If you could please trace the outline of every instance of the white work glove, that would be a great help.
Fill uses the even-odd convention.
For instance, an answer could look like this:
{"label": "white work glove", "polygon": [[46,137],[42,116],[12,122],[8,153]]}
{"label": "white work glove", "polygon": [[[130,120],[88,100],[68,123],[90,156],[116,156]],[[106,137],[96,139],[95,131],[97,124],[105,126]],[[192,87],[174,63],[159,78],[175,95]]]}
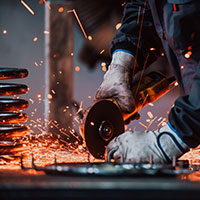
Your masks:
{"label": "white work glove", "polygon": [[104,76],[104,80],[97,91],[95,98],[95,100],[110,98],[114,97],[117,101],[120,107],[123,112],[130,113],[134,110],[134,106],[135,102],[131,91],[132,76],[133,70],[134,58],[131,54],[121,51],[117,51],[117,52],[113,54],[111,63],[108,69],[108,70]]}
{"label": "white work glove", "polygon": [[177,158],[189,151],[189,148],[182,140],[177,134],[175,129],[172,128],[170,123],[169,123],[160,129],[155,131],[141,132],[136,132],[138,131],[132,132],[128,131],[119,136],[115,138],[108,144],[107,149],[107,160],[113,159],[117,162],[145,163],[149,162],[150,159],[154,163],[171,163],[173,156]]}

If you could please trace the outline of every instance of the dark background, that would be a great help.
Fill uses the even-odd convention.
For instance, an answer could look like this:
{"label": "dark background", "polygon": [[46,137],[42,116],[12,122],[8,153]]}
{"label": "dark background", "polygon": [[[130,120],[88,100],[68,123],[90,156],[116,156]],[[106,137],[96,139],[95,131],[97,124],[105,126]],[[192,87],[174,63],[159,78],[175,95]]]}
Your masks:
{"label": "dark background", "polygon": [[[44,3],[40,4],[38,0],[24,0],[31,7],[35,14],[33,15],[22,5],[20,1],[12,0],[0,0],[0,67],[16,67],[29,69],[29,76],[23,80],[13,80],[8,82],[18,83],[18,82],[27,84],[30,89],[29,93],[20,97],[28,100],[32,99],[34,101],[33,105],[30,101],[30,106],[26,112],[31,116],[28,123],[30,122],[30,119],[34,120],[38,118],[44,119],[44,101],[38,102],[37,94],[41,94],[43,99],[47,98],[44,93],[45,84],[44,83],[45,66],[44,59],[44,26],[44,9],[46,5]],[[92,66],[79,60],[81,54],[85,53],[87,57],[94,56],[95,59],[96,54],[90,55],[93,50],[89,52],[82,50],[83,46],[89,42],[85,39],[75,19],[74,21],[74,68],[79,65],[80,69],[79,73],[74,70],[74,87],[73,89],[74,93],[73,98],[80,103],[82,100],[84,110],[92,104],[94,95],[103,78],[104,73],[101,68],[101,61],[108,61],[108,51],[109,41],[106,47],[105,55],[95,61]],[[179,89],[175,89],[152,106],[148,106],[141,111],[141,117],[140,122],[147,124],[146,120],[148,117],[147,112],[151,111],[154,116],[163,117],[167,117],[167,113],[173,104],[174,100],[179,93]],[[122,14],[121,12],[119,16],[120,9],[117,10],[118,15],[114,12],[113,17],[109,18],[110,14],[109,10],[106,12],[109,12],[100,23],[98,20],[94,31],[92,31],[87,27],[89,31],[88,32],[93,38],[94,42],[93,47],[95,46],[95,37],[101,37],[103,42],[107,35],[102,35],[98,32],[105,32],[100,27],[110,27],[109,38],[114,34],[115,26],[121,20],[119,20]],[[132,128],[136,127],[136,130],[143,130],[145,129],[136,121],[129,126]],[[80,15],[80,20],[87,23],[87,20],[81,18],[82,15],[79,7],[76,12]],[[43,60],[43,65],[35,66],[34,62],[41,63]],[[156,127],[158,122],[153,124],[152,129]],[[37,42],[33,42],[34,37],[38,38]],[[3,34],[3,30],[7,30],[7,34]],[[96,45],[97,47],[96,51],[98,52],[100,47]],[[103,11],[103,7],[99,8],[99,9]],[[97,41],[97,43],[101,44],[101,41]],[[91,99],[87,97],[91,95]]]}

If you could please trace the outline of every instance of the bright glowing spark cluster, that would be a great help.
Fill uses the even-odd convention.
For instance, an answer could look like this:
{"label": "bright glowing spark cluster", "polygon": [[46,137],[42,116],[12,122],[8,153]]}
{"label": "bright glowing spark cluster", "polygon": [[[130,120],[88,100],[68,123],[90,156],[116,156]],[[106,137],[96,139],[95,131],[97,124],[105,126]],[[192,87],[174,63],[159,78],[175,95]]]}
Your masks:
{"label": "bright glowing spark cluster", "polygon": [[[16,138],[16,142],[19,142],[23,148],[18,148],[18,150],[14,151],[13,156],[9,155],[0,156],[0,169],[5,168],[13,168],[14,169],[19,168],[20,163],[19,156],[22,155],[24,157],[23,161],[26,166],[31,166],[31,159],[33,155],[35,162],[36,166],[44,166],[48,164],[53,164],[56,157],[57,163],[70,162],[88,162],[88,152],[84,143],[81,145],[79,145],[80,140],[75,131],[74,127],[69,127],[67,130],[60,127],[57,121],[47,120],[45,118],[44,122],[41,118],[35,120],[31,119],[29,125],[30,131],[30,135],[20,138]],[[157,123],[157,128],[166,125],[167,121],[166,118],[154,116],[149,110],[147,113],[149,119],[146,119],[147,124],[143,124],[142,122],[137,122],[147,130],[153,123]],[[193,150],[181,157],[181,159],[187,159],[199,162],[200,156],[199,147]],[[78,15],[74,9],[66,12],[73,12],[77,20],[86,39],[91,40],[93,39],[92,36],[87,36],[78,16]],[[81,102],[77,112],[74,117],[70,112],[70,116],[73,117],[73,123],[75,122],[79,124],[80,119],[78,116],[79,113],[83,111],[83,102]],[[35,101],[29,97],[29,101],[32,104],[40,102],[44,100],[40,91],[35,96]],[[62,139],[60,135],[64,135],[69,138],[72,136],[77,140],[72,144]],[[55,136],[53,133],[47,131],[47,127],[55,128],[61,133]],[[35,14],[33,10],[22,0],[21,0],[21,4],[33,15]],[[146,0],[141,19],[140,36],[139,34],[138,45],[139,45],[142,26],[146,3]],[[184,55],[187,60],[192,54],[191,47],[187,47],[189,51]],[[57,91],[51,90],[52,94],[48,94],[47,99],[52,100]],[[42,65],[44,61],[36,62],[35,60],[34,65],[37,67]],[[138,18],[137,23],[140,23],[141,6],[138,13]],[[102,62],[102,70],[106,72],[106,64]],[[63,111],[64,114],[69,111],[69,106],[66,106]],[[51,8],[45,0],[41,0],[41,2],[44,2],[50,11]],[[64,11],[64,7],[60,7],[57,12],[61,13]],[[31,114],[33,117],[37,111],[36,107]],[[4,35],[8,33],[8,31],[4,29],[2,32]],[[76,65],[75,70],[79,72],[80,67]],[[44,30],[43,33],[45,34],[49,34],[49,30]],[[34,37],[32,42],[36,42],[39,38]],[[121,24],[120,23],[116,25],[116,29],[120,28]],[[150,52],[156,50],[155,48],[150,48]],[[58,54],[54,54],[53,57],[56,58]],[[105,51],[104,49],[99,53],[101,54]],[[37,132],[34,132],[33,129],[37,129]],[[94,126],[94,122],[89,123]],[[96,161],[93,157],[93,159],[89,161]],[[69,55],[74,56],[73,52]],[[57,72],[61,75],[62,71]],[[184,65],[179,67],[183,69]],[[91,99],[91,96],[88,96],[88,99]],[[164,56],[164,52],[160,55]],[[149,104],[150,106],[154,106],[153,104]],[[126,2],[121,5],[124,6]],[[178,85],[176,81],[175,86]],[[18,98],[17,96],[12,98]]]}

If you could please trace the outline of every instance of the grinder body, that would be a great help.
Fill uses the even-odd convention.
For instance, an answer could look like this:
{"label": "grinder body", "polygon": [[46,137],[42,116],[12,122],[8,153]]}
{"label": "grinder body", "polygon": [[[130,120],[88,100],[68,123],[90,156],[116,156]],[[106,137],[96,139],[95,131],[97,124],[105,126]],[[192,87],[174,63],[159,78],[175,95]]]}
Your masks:
{"label": "grinder body", "polygon": [[165,94],[170,90],[170,85],[176,81],[174,77],[168,79],[160,73],[156,72],[152,72],[147,75],[137,82],[133,84],[131,89],[135,100],[135,108],[132,113],[126,113],[122,112],[118,103],[114,98],[107,99],[103,99],[96,102],[85,112],[84,117],[79,127],[81,134],[85,141],[87,147],[89,151],[95,158],[100,159],[104,159],[105,149],[108,143],[115,137],[123,133],[124,131],[124,125],[134,119],[138,111],[145,106],[155,101]]}

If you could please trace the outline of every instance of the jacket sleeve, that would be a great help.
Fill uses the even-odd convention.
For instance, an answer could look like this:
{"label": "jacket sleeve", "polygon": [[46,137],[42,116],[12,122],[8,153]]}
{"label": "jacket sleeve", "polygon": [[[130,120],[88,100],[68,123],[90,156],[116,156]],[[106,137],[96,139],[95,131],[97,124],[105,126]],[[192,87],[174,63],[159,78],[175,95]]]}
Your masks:
{"label": "jacket sleeve", "polygon": [[[145,6],[145,0],[132,0],[127,3],[124,10],[124,14],[122,20],[122,24],[120,28],[116,33],[115,37],[111,43],[110,50],[111,48],[111,54],[116,50],[122,49],[131,52],[136,57],[137,45],[138,47],[137,58],[137,62],[140,69],[142,69],[146,59],[148,58],[147,62],[147,66],[154,62],[161,55],[162,47],[160,39],[157,34],[155,30],[152,17],[150,8],[147,1]],[[142,37],[139,37],[139,33],[140,35]],[[141,30],[141,35],[140,33]],[[138,41],[139,38],[139,43]]]}

